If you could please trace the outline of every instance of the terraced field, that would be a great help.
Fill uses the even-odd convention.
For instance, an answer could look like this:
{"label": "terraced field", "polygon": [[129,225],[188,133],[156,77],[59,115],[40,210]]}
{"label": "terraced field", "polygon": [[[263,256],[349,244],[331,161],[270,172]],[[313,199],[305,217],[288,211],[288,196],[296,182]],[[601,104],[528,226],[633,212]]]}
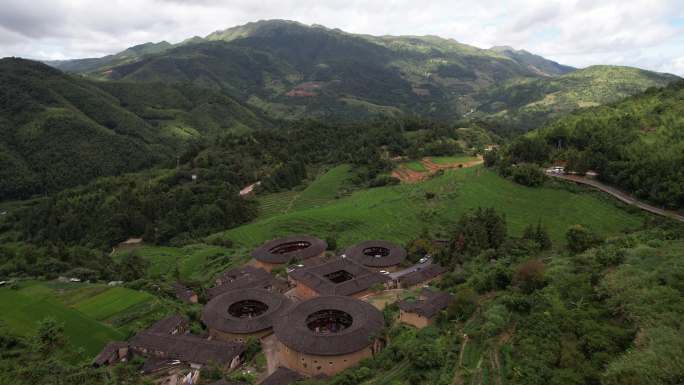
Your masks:
{"label": "terraced field", "polygon": [[[323,237],[335,234],[339,246],[345,246],[365,239],[380,238],[405,243],[425,229],[438,236],[447,236],[449,229],[465,211],[479,207],[494,207],[506,215],[510,232],[514,235],[520,235],[526,225],[540,220],[548,227],[552,240],[557,244],[564,244],[564,234],[568,227],[574,224],[582,224],[603,235],[615,234],[624,230],[639,227],[643,218],[640,214],[627,212],[609,199],[595,193],[573,193],[563,189],[547,188],[531,188],[515,184],[477,165],[472,168],[446,171],[444,175],[420,183],[384,187],[358,191],[347,197],[331,201],[325,205],[292,211],[260,219],[252,223],[214,235],[214,237],[230,239],[240,246],[251,248],[269,239],[291,233],[308,233]],[[427,199],[426,192],[435,193],[435,198]]]}
{"label": "terraced field", "polygon": [[290,191],[268,194],[258,198],[260,205],[260,219],[299,210],[322,206],[336,199],[342,192],[343,187],[348,183],[350,176],[350,172],[351,167],[348,165],[340,165],[329,170],[315,180],[302,191]]}
{"label": "terraced field", "polygon": [[[47,317],[51,317],[64,324],[65,332],[69,342],[76,346],[84,348],[86,357],[93,357],[108,341],[126,338],[130,329],[131,323],[138,321],[138,315],[126,318],[128,322],[115,325],[109,321],[137,306],[148,304],[155,299],[149,294],[120,287],[111,288],[104,285],[93,285],[82,283],[65,283],[28,281],[20,283],[18,291],[7,288],[0,288],[0,319],[14,332],[21,335],[32,335],[36,331],[39,321]],[[145,310],[143,317],[154,316],[160,306],[148,306]]]}
{"label": "terraced field", "polygon": [[206,278],[204,266],[211,263],[214,259],[221,259],[229,255],[229,250],[225,247],[203,244],[195,244],[182,247],[170,247],[150,245],[143,245],[127,250],[115,253],[114,257],[117,258],[126,253],[133,252],[150,262],[150,265],[147,272],[149,276],[154,277],[174,274],[177,267],[181,279],[202,279]]}

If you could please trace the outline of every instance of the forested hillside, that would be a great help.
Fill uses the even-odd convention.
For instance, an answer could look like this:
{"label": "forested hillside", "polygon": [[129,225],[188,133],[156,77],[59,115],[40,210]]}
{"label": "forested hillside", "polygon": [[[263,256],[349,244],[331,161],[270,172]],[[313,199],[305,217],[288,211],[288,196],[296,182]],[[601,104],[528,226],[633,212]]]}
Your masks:
{"label": "forested hillside", "polygon": [[276,118],[297,119],[304,116],[340,120],[360,120],[373,116],[396,116],[402,113],[411,113],[439,119],[452,119],[464,116],[482,120],[492,113],[502,112],[495,120],[493,127],[504,126],[499,130],[518,131],[530,128],[547,117],[569,112],[575,108],[607,103],[654,86],[663,86],[676,77],[645,71],[607,67],[592,68],[574,73],[574,69],[527,52],[505,47],[482,49],[434,36],[382,36],[356,35],[319,26],[308,26],[291,21],[268,20],[217,31],[203,38],[196,37],[170,47],[163,43],[146,45],[104,58],[51,63],[60,68],[100,79],[119,79],[139,81],[187,82],[203,87],[223,90]]}
{"label": "forested hillside", "polygon": [[677,76],[660,74],[629,67],[605,66],[594,66],[574,71],[554,78],[514,80],[492,88],[484,92],[480,99],[483,103],[479,111],[483,113],[492,114],[492,119],[518,128],[529,129],[535,128],[550,118],[560,117],[577,109],[597,106],[613,103],[643,91],[650,87],[662,87],[677,79]]}
{"label": "forested hillside", "polygon": [[242,131],[270,125],[252,111],[224,94],[182,84],[141,84],[110,82],[95,82],[64,74],[43,64],[20,59],[7,58],[0,60],[0,191],[0,200],[21,198],[58,191],[66,187],[78,185],[98,177],[133,171],[172,161],[182,154],[189,143],[203,137],[231,131]]}
{"label": "forested hillside", "polygon": [[527,136],[517,139],[504,151],[498,165],[503,170],[510,170],[510,164],[530,162],[541,164],[567,164],[567,170],[583,174],[589,170],[597,171],[600,179],[661,206],[682,210],[684,205],[684,82],[680,81],[661,89],[652,88],[643,93],[612,105],[586,109],[559,119],[544,126]]}

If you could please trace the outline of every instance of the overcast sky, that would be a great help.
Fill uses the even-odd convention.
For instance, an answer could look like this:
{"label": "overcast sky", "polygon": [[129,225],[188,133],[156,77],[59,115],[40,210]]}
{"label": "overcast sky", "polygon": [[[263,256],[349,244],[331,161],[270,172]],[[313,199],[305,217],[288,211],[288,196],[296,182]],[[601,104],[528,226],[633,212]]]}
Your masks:
{"label": "overcast sky", "polygon": [[404,35],[438,35],[483,48],[499,45],[507,45],[539,54],[562,63],[580,67],[596,64],[629,65],[684,76],[684,0],[513,0],[505,2],[500,0],[401,0],[397,1],[353,0],[320,0],[314,1],[266,0],[0,0],[0,56],[18,56],[36,59],[58,59],[96,57],[120,51],[130,46],[150,41],[167,41],[175,43],[196,35],[203,36],[217,30],[262,19],[283,19],[296,20],[306,24],[319,24],[356,33]]}

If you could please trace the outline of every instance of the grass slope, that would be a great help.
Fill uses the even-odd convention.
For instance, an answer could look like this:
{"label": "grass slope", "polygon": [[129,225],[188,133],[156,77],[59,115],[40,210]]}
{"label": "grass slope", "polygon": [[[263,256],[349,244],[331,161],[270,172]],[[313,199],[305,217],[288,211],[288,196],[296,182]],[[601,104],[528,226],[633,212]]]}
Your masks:
{"label": "grass slope", "polygon": [[65,333],[70,343],[78,347],[82,347],[88,356],[94,356],[108,341],[125,338],[125,334],[88,316],[77,310],[69,307],[58,301],[54,296],[50,295],[52,291],[41,285],[37,287],[31,286],[16,291],[6,288],[0,289],[0,320],[4,321],[13,332],[22,335],[30,335],[35,333],[39,321],[47,317],[52,317],[60,322],[64,323]]}
{"label": "grass slope", "polygon": [[[264,218],[251,223],[213,236],[219,238],[228,238],[241,246],[249,248],[281,235],[296,233],[309,233],[319,236],[337,235],[339,245],[344,246],[366,239],[378,238],[391,240],[404,243],[417,235],[424,229],[445,237],[449,229],[464,212],[477,207],[494,207],[506,215],[510,231],[519,236],[526,225],[541,220],[548,228],[554,242],[564,244],[564,234],[568,227],[574,224],[584,224],[604,236],[640,226],[642,217],[622,210],[609,200],[593,193],[572,193],[563,189],[545,188],[527,188],[513,183],[477,166],[476,168],[448,171],[444,175],[419,184],[391,186],[359,191],[323,206],[299,210]],[[428,200],[425,196],[425,192],[434,192],[436,197]]]}

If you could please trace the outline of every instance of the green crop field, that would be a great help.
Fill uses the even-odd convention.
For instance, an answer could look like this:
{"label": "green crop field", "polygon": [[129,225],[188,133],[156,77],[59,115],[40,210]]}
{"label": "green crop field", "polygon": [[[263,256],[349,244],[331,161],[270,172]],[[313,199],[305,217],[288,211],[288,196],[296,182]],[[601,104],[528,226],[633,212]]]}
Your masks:
{"label": "green crop field", "polygon": [[51,317],[64,324],[66,337],[73,346],[84,347],[86,356],[93,357],[109,341],[116,339],[124,339],[133,331],[167,314],[168,308],[157,298],[147,293],[120,287],[111,287],[101,284],[75,283],[62,283],[54,281],[25,281],[20,283],[18,291],[7,288],[0,289],[0,320],[8,325],[11,331],[20,335],[32,335],[36,330],[39,321],[47,317]]}
{"label": "green crop field", "polygon": [[115,287],[79,302],[73,307],[91,318],[102,321],[114,316],[135,305],[151,300],[153,296],[144,292],[131,290],[121,287]]}
{"label": "green crop field", "polygon": [[[480,167],[448,171],[443,175],[418,184],[390,186],[359,191],[323,206],[294,211],[258,220],[249,224],[214,235],[230,239],[239,245],[250,248],[270,239],[287,234],[308,233],[323,237],[333,235],[337,237],[339,246],[344,246],[367,239],[378,238],[405,243],[425,229],[436,235],[446,236],[451,227],[464,212],[479,207],[493,207],[505,214],[510,232],[514,235],[520,235],[526,225],[540,220],[548,228],[553,241],[558,244],[563,244],[565,231],[573,224],[583,224],[603,235],[615,234],[624,230],[638,227],[642,222],[642,215],[625,211],[608,198],[596,193],[574,193],[563,189],[551,188],[532,188],[519,185],[498,176],[494,173]],[[435,193],[435,198],[426,199],[426,192]]]}
{"label": "green crop field", "polygon": [[442,156],[440,157],[431,157],[432,162],[436,164],[447,164],[445,165],[452,164],[465,163],[477,160],[477,157],[467,156]]}
{"label": "green crop field", "polygon": [[85,355],[94,356],[108,341],[125,338],[125,334],[108,325],[101,323],[79,311],[69,307],[62,303],[52,294],[52,290],[40,284],[31,283],[26,287],[22,286],[21,290],[12,290],[8,288],[0,288],[0,319],[14,332],[21,335],[32,335],[36,331],[39,321],[47,317],[51,317],[64,324],[66,337],[73,345],[85,349]]}
{"label": "green crop field", "polygon": [[423,164],[419,161],[415,160],[417,161],[413,161],[402,163],[402,167],[403,166],[413,171],[420,172],[426,172],[427,170]]}

